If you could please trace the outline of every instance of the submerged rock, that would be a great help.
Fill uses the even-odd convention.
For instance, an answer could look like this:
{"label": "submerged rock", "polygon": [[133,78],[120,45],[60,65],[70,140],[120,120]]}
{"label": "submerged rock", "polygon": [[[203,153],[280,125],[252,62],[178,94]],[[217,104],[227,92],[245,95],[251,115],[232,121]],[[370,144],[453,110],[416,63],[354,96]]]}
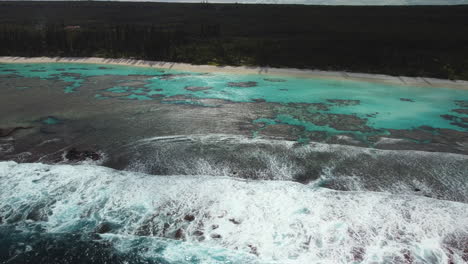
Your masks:
{"label": "submerged rock", "polygon": [[161,80],[172,80],[177,78],[182,77],[190,76],[190,74],[163,74],[159,76]]}
{"label": "submerged rock", "polygon": [[221,237],[221,235],[219,234],[213,234],[212,233],[211,238],[216,239],[220,239]]}
{"label": "submerged rock", "polygon": [[190,222],[194,220],[195,220],[195,216],[191,215],[185,215],[184,220]]}
{"label": "submerged rock", "polygon": [[[289,108],[284,108],[285,111],[289,111],[294,109],[295,108],[299,108],[299,111],[307,113],[307,112],[322,111],[328,111],[330,106],[331,105],[329,105],[325,103],[288,103],[287,106]],[[292,109],[287,109],[290,108]]]}
{"label": "submerged rock", "polygon": [[102,234],[109,233],[117,227],[119,226],[115,224],[110,222],[105,221],[96,226],[96,227],[94,231],[98,234]]}
{"label": "submerged rock", "polygon": [[353,256],[353,260],[357,262],[362,262],[364,259],[365,253],[366,255],[366,250],[362,247],[353,247],[351,251],[351,253]]}
{"label": "submerged rock", "polygon": [[329,110],[329,106],[323,103],[313,103],[308,107],[315,109],[317,111],[327,111]]}
{"label": "submerged rock", "polygon": [[185,90],[192,91],[200,91],[212,89],[214,87],[210,87],[196,86],[185,86]]}
{"label": "submerged rock", "polygon": [[100,159],[101,157],[102,156],[98,153],[93,151],[86,150],[82,151],[80,151],[75,148],[73,148],[67,152],[65,156],[65,158],[69,160],[70,161],[83,161],[87,159],[90,159],[95,161]]}
{"label": "submerged rock", "polygon": [[228,220],[234,224],[238,225],[242,223],[240,221],[233,218],[231,218]]}
{"label": "submerged rock", "polygon": [[374,113],[366,114],[366,117],[374,118],[380,113],[376,112]]}
{"label": "submerged rock", "polygon": [[51,212],[47,207],[47,205],[43,203],[39,203],[31,208],[29,212],[26,216],[27,221],[28,220],[37,221],[47,221],[48,219],[48,214],[52,213]]}
{"label": "submerged rock", "polygon": [[455,102],[454,100],[455,104],[459,106],[464,108],[468,108],[468,100],[455,100]]}
{"label": "submerged rock", "polygon": [[460,114],[464,114],[468,115],[468,109],[454,109],[451,111],[456,112]]}
{"label": "submerged rock", "polygon": [[327,101],[336,105],[341,106],[345,106],[358,105],[360,104],[360,100],[356,100],[340,99],[327,99]]}
{"label": "submerged rock", "polygon": [[456,116],[450,115],[441,115],[441,117],[447,120],[451,121],[451,123],[450,124],[464,128],[468,128],[468,123],[465,121],[468,121],[468,119],[466,118],[460,118]]}
{"label": "submerged rock", "polygon": [[175,239],[180,240],[185,238],[185,236],[183,230],[179,228],[176,232],[174,236]]}
{"label": "submerged rock", "polygon": [[265,81],[272,82],[286,82],[286,80],[277,78],[264,78]]}
{"label": "submerged rock", "polygon": [[250,252],[248,252],[257,256],[259,256],[258,250],[257,247],[254,246],[249,244],[248,247],[250,248]]}
{"label": "submerged rock", "polygon": [[313,114],[304,118],[305,121],[312,123],[319,126],[328,126],[341,131],[351,131],[370,132],[374,130],[371,127],[367,126],[367,119],[361,118],[357,116],[353,115],[341,114],[320,114],[316,113],[318,114]]}
{"label": "submerged rock", "polygon": [[242,87],[246,88],[251,87],[255,87],[259,84],[256,82],[252,81],[248,81],[246,82],[229,82],[228,85],[230,87]]}

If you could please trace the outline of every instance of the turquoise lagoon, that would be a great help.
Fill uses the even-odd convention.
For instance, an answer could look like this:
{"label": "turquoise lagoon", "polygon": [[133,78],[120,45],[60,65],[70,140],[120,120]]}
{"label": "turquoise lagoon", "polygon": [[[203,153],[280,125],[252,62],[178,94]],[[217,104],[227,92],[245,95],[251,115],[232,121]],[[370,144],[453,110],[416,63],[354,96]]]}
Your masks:
{"label": "turquoise lagoon", "polygon": [[[450,129],[458,131],[467,131],[466,110],[457,112],[453,110],[462,108],[468,99],[468,90],[439,87],[419,87],[352,81],[283,77],[264,75],[251,75],[183,72],[179,71],[140,67],[90,64],[56,63],[38,63],[36,64],[0,64],[0,75],[12,75],[25,78],[37,78],[49,80],[59,80],[68,83],[63,92],[67,94],[79,93],[89,77],[104,76],[133,76],[145,84],[136,86],[126,86],[130,79],[116,80],[112,87],[95,90],[94,99],[99,100],[113,99],[150,101],[179,96],[177,100],[163,101],[167,103],[189,104],[210,107],[217,105],[199,103],[196,99],[216,99],[239,103],[256,102],[275,103],[277,110],[274,116],[260,116],[254,123],[295,125],[304,127],[308,131],[340,132],[338,129],[308,121],[300,116],[316,113],[352,115],[366,121],[366,126],[376,130],[395,129],[413,129],[423,126]],[[302,104],[311,104],[312,106],[304,108],[300,114],[292,115],[293,110],[284,108],[296,108]],[[313,106],[321,103],[321,107]],[[110,97],[105,95],[114,94]]]}

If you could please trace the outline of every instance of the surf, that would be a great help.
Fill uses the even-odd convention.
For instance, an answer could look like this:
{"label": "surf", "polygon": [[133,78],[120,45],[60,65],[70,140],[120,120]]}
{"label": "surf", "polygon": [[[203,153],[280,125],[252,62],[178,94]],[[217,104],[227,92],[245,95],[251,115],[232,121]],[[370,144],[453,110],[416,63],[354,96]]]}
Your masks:
{"label": "surf", "polygon": [[[464,263],[466,259],[466,248],[468,208],[465,203],[440,200],[418,196],[362,191],[337,191],[319,187],[311,183],[307,185],[288,181],[249,180],[218,176],[184,175],[157,176],[141,173],[120,171],[93,165],[67,165],[21,164],[13,162],[0,162],[0,214],[3,224],[14,225],[17,232],[34,232],[40,229],[42,234],[96,234],[99,240],[104,240],[110,243],[112,249],[122,254],[134,251],[138,248],[147,248],[139,255],[145,259],[165,259],[170,263],[177,260],[183,263],[229,263],[229,258],[237,260],[231,263],[241,263],[239,258],[256,263],[350,263],[354,261],[365,263],[443,263]],[[174,247],[187,249],[176,259],[173,251]],[[169,244],[161,247],[150,247],[151,243]],[[204,258],[198,262],[191,262],[190,258],[199,259]],[[225,261],[216,260],[220,254]]]}

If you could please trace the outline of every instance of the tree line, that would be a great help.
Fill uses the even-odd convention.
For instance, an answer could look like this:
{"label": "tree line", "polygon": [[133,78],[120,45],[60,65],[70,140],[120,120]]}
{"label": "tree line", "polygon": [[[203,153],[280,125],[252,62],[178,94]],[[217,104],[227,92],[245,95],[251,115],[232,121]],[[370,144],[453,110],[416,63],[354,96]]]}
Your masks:
{"label": "tree line", "polygon": [[67,25],[59,23],[33,26],[29,25],[0,24],[0,55],[17,56],[70,56],[81,57],[92,56],[114,58],[131,58],[182,62],[241,65],[250,59],[250,63],[262,65],[267,63],[263,41],[259,41],[247,48],[229,45],[229,41],[221,39],[221,26],[217,24],[200,24],[199,34],[187,33],[181,26],[165,27],[153,25],[113,25],[105,27],[82,27],[78,25]]}
{"label": "tree line", "polygon": [[411,32],[401,32],[388,36],[375,33],[371,34],[328,31],[313,33],[298,29],[296,25],[276,31],[265,32],[266,24],[260,28],[249,28],[246,23],[236,24],[215,19],[205,22],[201,19],[191,24],[181,19],[171,23],[149,24],[130,23],[126,24],[110,23],[66,24],[62,22],[21,24],[0,23],[0,56],[42,56],[124,58],[193,63],[193,64],[262,66],[304,68],[339,71],[343,70],[359,72],[379,73],[410,76],[425,76],[468,80],[468,60],[466,56],[468,50],[462,41],[456,41],[457,37],[444,41],[431,37],[417,37],[410,41],[405,37]]}

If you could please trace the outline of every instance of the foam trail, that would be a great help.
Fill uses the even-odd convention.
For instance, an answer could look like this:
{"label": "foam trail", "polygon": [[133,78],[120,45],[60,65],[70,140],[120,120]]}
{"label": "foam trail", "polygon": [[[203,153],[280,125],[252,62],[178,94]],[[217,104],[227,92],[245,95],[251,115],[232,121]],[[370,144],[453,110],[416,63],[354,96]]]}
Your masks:
{"label": "foam trail", "polygon": [[202,175],[225,176],[248,179],[299,181],[305,183],[312,181],[321,186],[338,190],[359,191],[377,191],[401,194],[423,195],[439,199],[468,202],[468,183],[466,179],[468,168],[468,155],[408,150],[380,150],[368,148],[319,143],[299,144],[293,141],[281,140],[251,139],[241,136],[211,134],[209,135],[195,135],[147,138],[121,148],[116,155],[109,159],[108,166],[120,169],[159,175]]}
{"label": "foam trail", "polygon": [[[253,181],[224,177],[202,176],[157,176],[131,172],[119,171],[92,165],[65,165],[19,164],[12,162],[0,162],[0,215],[4,223],[26,230],[38,224],[45,233],[99,232],[119,252],[135,252],[135,248],[147,248],[138,252],[139,256],[149,259],[164,259],[170,262],[193,263],[194,258],[200,263],[349,263],[466,263],[468,246],[468,204],[416,196],[371,192],[341,192],[288,181]],[[183,252],[182,259],[178,260],[175,252]]]}

